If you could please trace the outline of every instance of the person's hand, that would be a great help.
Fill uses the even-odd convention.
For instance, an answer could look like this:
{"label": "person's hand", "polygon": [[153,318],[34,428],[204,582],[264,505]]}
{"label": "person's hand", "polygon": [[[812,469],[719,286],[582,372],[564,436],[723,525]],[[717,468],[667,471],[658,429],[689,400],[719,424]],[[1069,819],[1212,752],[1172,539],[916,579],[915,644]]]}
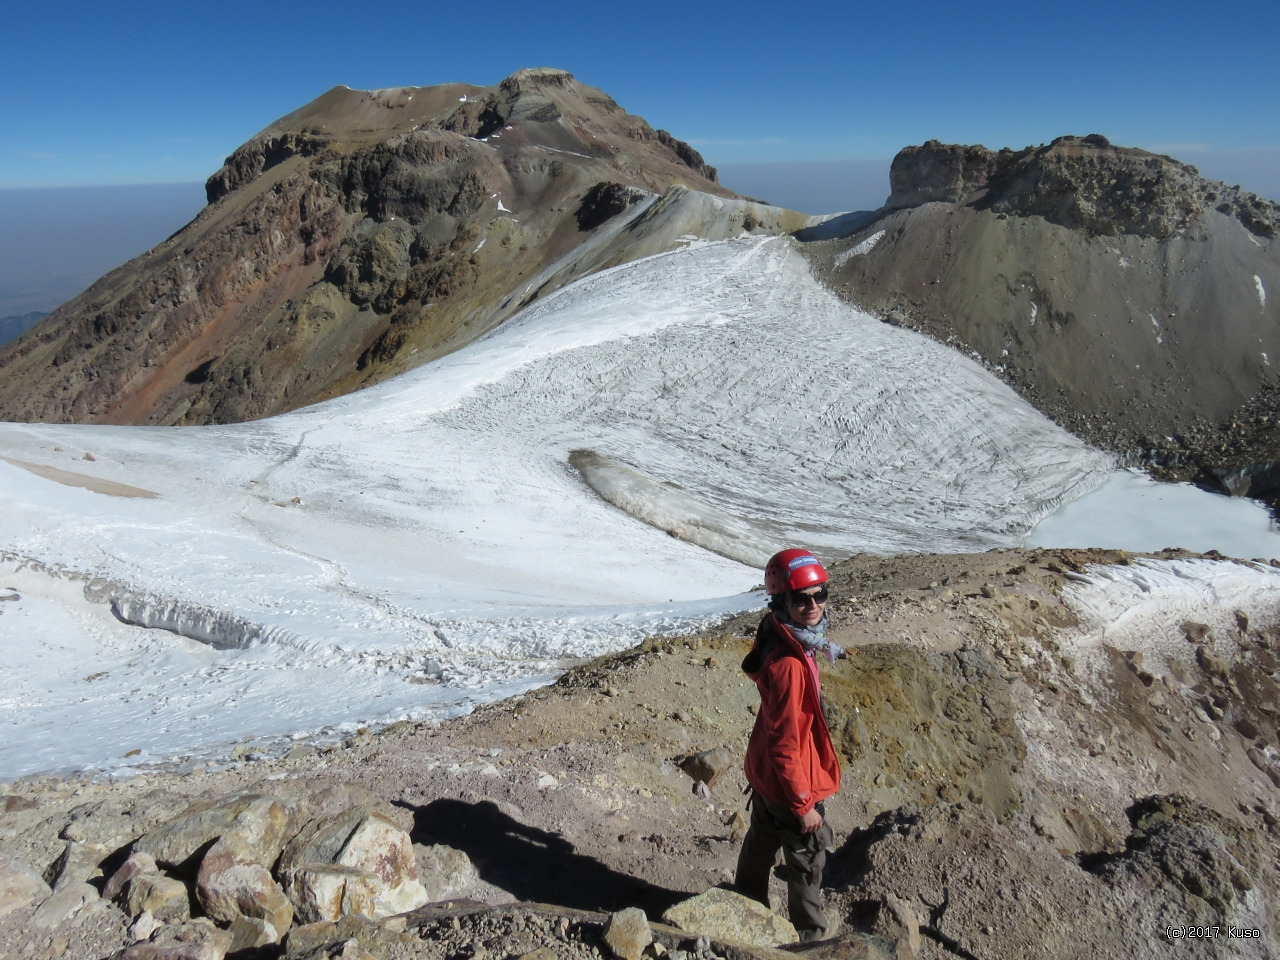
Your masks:
{"label": "person's hand", "polygon": [[813,833],[820,829],[823,823],[823,818],[816,808],[812,808],[805,814],[801,818],[802,832],[806,834]]}

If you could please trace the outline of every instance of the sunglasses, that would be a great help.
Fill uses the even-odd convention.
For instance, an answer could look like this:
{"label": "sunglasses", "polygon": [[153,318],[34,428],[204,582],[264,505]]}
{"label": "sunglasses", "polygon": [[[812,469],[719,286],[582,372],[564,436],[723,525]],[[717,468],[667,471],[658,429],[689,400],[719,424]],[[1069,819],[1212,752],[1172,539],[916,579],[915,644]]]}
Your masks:
{"label": "sunglasses", "polygon": [[797,591],[791,591],[789,597],[789,602],[793,605],[800,608],[807,607],[811,601],[814,605],[819,606],[827,602],[829,595],[828,589],[825,586],[812,593],[808,593]]}

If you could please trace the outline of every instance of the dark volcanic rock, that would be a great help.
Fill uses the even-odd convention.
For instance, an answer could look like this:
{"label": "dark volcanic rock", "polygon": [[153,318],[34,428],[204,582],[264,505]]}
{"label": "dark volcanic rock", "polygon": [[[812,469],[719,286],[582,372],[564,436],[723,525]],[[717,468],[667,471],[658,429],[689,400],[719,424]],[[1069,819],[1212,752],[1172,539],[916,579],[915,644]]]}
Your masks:
{"label": "dark volcanic rock", "polygon": [[277,137],[267,137],[255,138],[239,148],[225,160],[224,166],[206,181],[206,195],[208,203],[214,203],[238,187],[253,180],[262,173],[294,155],[311,156],[328,146],[332,141],[314,134],[290,132]]}
{"label": "dark volcanic rock", "polygon": [[1280,224],[1280,205],[1201,178],[1194,167],[1141,150],[1114,146],[1097,134],[1084,137],[1059,137],[1046,146],[1015,151],[1006,148],[996,152],[981,146],[963,146],[932,141],[900,151],[891,165],[891,194],[885,206],[889,209],[912,207],[928,202],[971,203],[978,208],[1019,217],[1041,216],[1051,223],[1081,230],[1090,235],[1130,234],[1165,239],[1187,230],[1210,206],[1233,216],[1255,235],[1272,238]]}
{"label": "dark volcanic rock", "polygon": [[639,200],[643,194],[622,184],[602,181],[594,186],[585,194],[576,214],[579,229],[584,231],[592,229],[622,212],[631,204]]}

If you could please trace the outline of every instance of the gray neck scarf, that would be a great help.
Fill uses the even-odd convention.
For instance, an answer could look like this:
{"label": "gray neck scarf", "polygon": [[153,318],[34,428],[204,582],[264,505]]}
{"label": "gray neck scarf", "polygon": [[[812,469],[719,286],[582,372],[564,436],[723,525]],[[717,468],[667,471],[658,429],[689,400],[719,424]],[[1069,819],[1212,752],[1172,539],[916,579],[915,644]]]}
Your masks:
{"label": "gray neck scarf", "polygon": [[810,629],[795,623],[784,612],[778,617],[789,631],[807,651],[815,654],[823,652],[832,663],[845,652],[843,647],[828,640],[825,636],[827,621],[825,614],[820,622]]}

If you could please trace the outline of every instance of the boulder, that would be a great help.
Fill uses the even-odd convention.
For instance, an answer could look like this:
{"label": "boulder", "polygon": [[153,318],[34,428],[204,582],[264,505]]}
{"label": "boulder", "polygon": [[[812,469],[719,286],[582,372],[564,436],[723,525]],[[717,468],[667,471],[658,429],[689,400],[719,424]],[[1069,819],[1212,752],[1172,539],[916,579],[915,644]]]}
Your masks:
{"label": "boulder", "polygon": [[359,914],[370,917],[375,915],[377,894],[382,884],[379,878],[372,872],[340,864],[309,864],[292,871],[286,887],[288,895],[295,907],[297,917],[303,923],[310,924],[322,921],[336,921],[347,914]]}
{"label": "boulder", "polygon": [[405,832],[375,813],[363,818],[344,846],[336,862],[368,870],[376,874],[390,888],[410,880],[417,882],[418,878],[416,863],[411,840]]}
{"label": "boulder", "polygon": [[145,874],[157,874],[159,870],[155,860],[151,855],[134,851],[107,881],[103,888],[102,893],[103,898],[107,900],[116,901],[122,896],[130,882],[137,876]]}
{"label": "boulder", "polygon": [[445,845],[432,845],[426,846],[414,844],[414,849],[419,881],[423,886],[428,902],[436,902],[456,897],[471,889],[479,878],[479,873],[465,852]]}
{"label": "boulder", "polygon": [[110,852],[106,845],[68,841],[63,853],[54,864],[46,877],[54,889],[73,883],[83,883],[101,875],[100,865]]}
{"label": "boulder", "polygon": [[271,922],[258,918],[239,915],[232,921],[227,931],[233,936],[230,952],[235,953],[240,951],[279,943],[279,935]]}
{"label": "boulder", "polygon": [[142,873],[132,879],[127,885],[123,899],[126,912],[132,917],[139,917],[144,911],[149,912],[155,919],[166,922],[181,922],[190,919],[190,906],[188,890],[183,882],[160,874]]}
{"label": "boulder", "polygon": [[30,798],[19,795],[7,794],[0,794],[0,812],[8,813],[17,812],[35,809],[38,805],[36,801]]}
{"label": "boulder", "polygon": [[207,870],[202,866],[196,889],[197,898],[207,915],[228,924],[241,914],[266,920],[278,931],[288,929],[293,922],[294,906],[271,874],[271,870],[259,862],[219,861]]}
{"label": "boulder", "polygon": [[645,914],[640,908],[631,907],[611,914],[605,926],[603,937],[606,944],[618,960],[640,960],[645,950],[653,941],[653,934]]}
{"label": "boulder", "polygon": [[404,944],[414,942],[416,938],[399,931],[394,931],[360,914],[348,914],[336,922],[326,921],[297,926],[292,929],[285,940],[283,957],[292,960],[313,955],[319,949],[336,944],[340,945],[354,939],[378,957],[393,957],[405,952]]}
{"label": "boulder", "polygon": [[32,916],[31,926],[47,930],[52,930],[69,922],[89,905],[101,901],[97,888],[85,883],[69,883],[56,891],[41,903]]}
{"label": "boulder", "polygon": [[916,912],[908,903],[892,892],[887,892],[881,900],[881,908],[877,913],[874,930],[897,939],[900,944],[899,954],[904,953],[913,958],[919,954],[922,946],[919,921]]}
{"label": "boulder", "polygon": [[165,926],[156,931],[151,941],[135,944],[116,954],[113,960],[224,960],[233,943],[233,937],[230,932],[218,928],[206,918],[198,918],[187,923]]}
{"label": "boulder", "polygon": [[362,820],[368,815],[366,810],[358,808],[340,809],[326,816],[317,817],[303,826],[284,848],[277,865],[277,874],[287,888],[295,871],[309,864],[330,864],[336,862],[346,843]]}
{"label": "boulder", "polygon": [[135,838],[139,828],[131,812],[122,806],[100,798],[80,805],[68,811],[69,818],[60,831],[58,836],[64,840],[81,843],[99,843],[113,850],[125,845]]}
{"label": "boulder", "polygon": [[148,911],[143,911],[128,928],[128,935],[134,942],[148,940],[155,931],[164,924],[158,920]]}
{"label": "boulder", "polygon": [[733,763],[733,753],[724,746],[701,751],[686,758],[680,762],[680,768],[696,782],[701,782],[713,786],[720,774]]}
{"label": "boulder", "polygon": [[[419,879],[413,846],[408,834],[377,813],[358,808],[306,825],[284,849],[277,871],[305,922],[341,917],[332,911],[357,912],[377,918],[408,911],[431,900]],[[328,865],[350,868],[342,871],[324,871],[316,868]]]}
{"label": "boulder", "polygon": [[192,806],[184,813],[139,838],[133,845],[134,852],[149,854],[159,866],[185,871],[193,871],[203,849],[227,831],[240,813],[262,796],[254,793],[243,793],[219,797],[214,800]]}
{"label": "boulder", "polygon": [[1187,620],[1182,623],[1181,628],[1186,639],[1190,642],[1198,644],[1203,643],[1210,632],[1210,625],[1195,621]]}
{"label": "boulder", "polygon": [[22,861],[0,854],[0,917],[47,898],[51,894],[51,889],[38,872]]}
{"label": "boulder", "polygon": [[758,902],[733,891],[713,887],[704,893],[674,905],[662,915],[663,922],[695,934],[703,935],[711,939],[758,947],[773,947],[798,941],[799,937],[793,925]]}
{"label": "boulder", "polygon": [[280,855],[295,826],[294,809],[268,797],[260,797],[253,800],[237,813],[234,819],[201,860],[196,882],[196,894],[206,913],[214,919],[230,924],[240,914],[269,922],[276,931],[286,931],[292,923],[293,907],[283,890],[272,876],[270,867]]}

